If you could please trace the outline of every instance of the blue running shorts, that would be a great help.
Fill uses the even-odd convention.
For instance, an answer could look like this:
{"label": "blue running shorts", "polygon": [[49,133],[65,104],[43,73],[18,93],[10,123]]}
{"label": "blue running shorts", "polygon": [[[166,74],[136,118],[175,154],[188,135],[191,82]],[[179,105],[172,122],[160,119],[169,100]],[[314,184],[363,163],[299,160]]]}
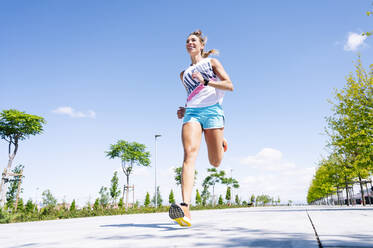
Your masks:
{"label": "blue running shorts", "polygon": [[210,129],[223,128],[225,123],[224,110],[223,112],[222,106],[218,103],[216,104],[211,106],[196,108],[186,108],[186,109],[183,120],[183,124],[193,121],[200,123],[203,129]]}

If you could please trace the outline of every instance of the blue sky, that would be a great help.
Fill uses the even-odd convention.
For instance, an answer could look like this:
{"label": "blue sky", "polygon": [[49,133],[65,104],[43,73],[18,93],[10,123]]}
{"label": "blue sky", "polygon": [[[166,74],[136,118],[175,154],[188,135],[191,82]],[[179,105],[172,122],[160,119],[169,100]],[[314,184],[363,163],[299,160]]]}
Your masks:
{"label": "blue sky", "polygon": [[[0,110],[13,108],[44,117],[47,122],[44,133],[21,143],[14,165],[25,164],[24,198],[40,198],[41,192],[49,188],[59,200],[77,199],[81,204],[95,199],[101,186],[109,186],[114,171],[120,169],[120,161],[107,159],[104,152],[119,139],[143,143],[154,156],[154,133],[163,134],[158,143],[157,179],[165,202],[171,189],[175,189],[177,201],[181,199],[179,189],[174,182],[172,168],[181,164],[183,158],[180,134],[182,122],[176,118],[176,109],[185,104],[186,94],[178,75],[191,62],[184,47],[187,34],[200,28],[208,38],[207,49],[217,48],[220,52],[219,59],[232,79],[236,91],[226,93],[223,105],[227,119],[225,133],[230,145],[221,167],[240,181],[242,187],[236,191],[244,201],[252,194],[269,194],[287,201],[305,202],[307,188],[318,160],[327,153],[325,146],[327,138],[322,134],[326,123],[324,118],[331,113],[331,107],[327,100],[332,98],[334,88],[343,88],[347,74],[354,70],[353,65],[359,52],[366,68],[372,61],[371,37],[365,40],[359,36],[362,32],[372,30],[373,19],[364,14],[372,8],[371,1],[324,0],[306,1],[209,1],[197,2],[175,1],[6,1],[0,2]],[[146,192],[154,192],[154,168],[136,168],[131,180],[136,186],[135,198],[142,202]],[[199,173],[196,185],[198,189],[209,167],[204,141],[195,167]],[[7,163],[7,144],[3,140],[0,144],[0,164],[3,169]],[[217,187],[218,194],[224,192],[224,187]],[[121,184],[125,177],[121,171]]]}

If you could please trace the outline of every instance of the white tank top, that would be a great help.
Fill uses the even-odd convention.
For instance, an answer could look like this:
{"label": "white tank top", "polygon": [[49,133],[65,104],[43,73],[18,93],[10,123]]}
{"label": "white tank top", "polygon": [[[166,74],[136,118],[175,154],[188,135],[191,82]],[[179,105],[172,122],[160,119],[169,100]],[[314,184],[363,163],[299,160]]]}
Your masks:
{"label": "white tank top", "polygon": [[192,78],[192,74],[195,70],[200,72],[204,79],[216,81],[219,81],[219,79],[213,71],[211,63],[211,58],[205,58],[196,64],[191,66],[184,71],[183,78],[183,83],[187,92],[188,97],[187,98],[186,107],[190,108],[203,107],[211,106],[217,103],[222,104],[224,95],[224,91],[215,88],[210,86],[204,86],[203,83],[201,84],[196,80]]}

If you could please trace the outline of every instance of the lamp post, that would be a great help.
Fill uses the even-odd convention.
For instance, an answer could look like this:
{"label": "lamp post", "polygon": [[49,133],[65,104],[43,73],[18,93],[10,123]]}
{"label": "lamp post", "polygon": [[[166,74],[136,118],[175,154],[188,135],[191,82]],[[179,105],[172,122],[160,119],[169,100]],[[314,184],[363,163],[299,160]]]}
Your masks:
{"label": "lamp post", "polygon": [[155,134],[155,206],[157,209],[157,172],[156,168],[157,162],[157,138],[162,136],[159,134]]}

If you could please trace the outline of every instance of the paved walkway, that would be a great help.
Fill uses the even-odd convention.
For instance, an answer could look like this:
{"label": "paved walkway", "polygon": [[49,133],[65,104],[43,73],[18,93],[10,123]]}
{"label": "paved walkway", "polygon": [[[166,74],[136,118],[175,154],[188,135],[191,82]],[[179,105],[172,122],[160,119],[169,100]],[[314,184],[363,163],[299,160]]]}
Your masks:
{"label": "paved walkway", "polygon": [[[51,221],[9,224],[0,225],[0,246],[5,248],[38,247],[52,248],[58,247],[145,247],[276,247],[290,248],[295,247],[303,248],[312,247],[373,247],[373,208],[327,208],[305,207],[260,207],[251,208],[193,211],[193,226],[189,228],[182,228],[170,221],[167,213],[145,214],[98,217]],[[322,246],[318,243],[317,236],[319,237]],[[315,228],[311,225],[310,218]]]}

